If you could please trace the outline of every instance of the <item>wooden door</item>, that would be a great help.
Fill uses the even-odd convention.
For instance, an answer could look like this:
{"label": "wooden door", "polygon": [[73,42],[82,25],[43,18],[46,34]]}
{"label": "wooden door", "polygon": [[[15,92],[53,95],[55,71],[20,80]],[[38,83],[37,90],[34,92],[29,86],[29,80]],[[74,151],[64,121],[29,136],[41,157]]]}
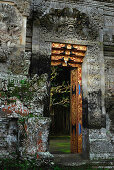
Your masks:
{"label": "wooden door", "polygon": [[71,123],[71,153],[81,153],[82,151],[82,100],[81,83],[81,65],[80,67],[72,69],[71,72],[71,85],[70,102],[70,113],[71,121],[70,119]]}

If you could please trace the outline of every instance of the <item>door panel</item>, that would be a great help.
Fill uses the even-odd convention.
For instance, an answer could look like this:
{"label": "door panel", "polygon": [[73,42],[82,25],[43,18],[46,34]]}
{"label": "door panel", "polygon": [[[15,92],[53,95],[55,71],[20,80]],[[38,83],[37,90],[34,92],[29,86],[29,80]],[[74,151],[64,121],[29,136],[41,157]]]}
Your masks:
{"label": "door panel", "polygon": [[81,67],[77,67],[79,68],[72,69],[71,72],[71,87],[70,102],[71,100],[70,105],[71,103],[70,107],[71,123],[71,153],[81,153],[82,151],[82,101],[81,84]]}
{"label": "door panel", "polygon": [[78,101],[78,123],[77,121],[78,125],[78,130],[77,128],[78,134],[78,153],[81,153],[82,151],[82,75],[81,64],[79,68],[78,66],[78,97],[77,95]]}
{"label": "door panel", "polygon": [[70,102],[70,107],[71,123],[71,153],[77,153],[78,144],[77,139],[78,139],[77,128],[77,121],[78,115],[77,100],[77,84],[78,86],[77,81],[77,68],[73,69],[71,71],[71,87]]}

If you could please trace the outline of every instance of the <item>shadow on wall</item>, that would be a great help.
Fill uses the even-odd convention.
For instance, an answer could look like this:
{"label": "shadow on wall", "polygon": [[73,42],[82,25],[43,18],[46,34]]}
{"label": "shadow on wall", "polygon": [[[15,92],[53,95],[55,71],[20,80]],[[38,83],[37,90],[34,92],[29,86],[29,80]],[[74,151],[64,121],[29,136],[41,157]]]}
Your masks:
{"label": "shadow on wall", "polygon": [[51,59],[47,56],[42,55],[38,54],[32,54],[31,62],[29,72],[31,76],[35,74],[38,74],[38,76],[41,76],[42,74],[47,73],[50,77],[51,69]]}
{"label": "shadow on wall", "polygon": [[84,128],[89,128],[88,121],[88,99],[87,98],[83,98],[83,95],[82,98],[82,124]]}
{"label": "shadow on wall", "polygon": [[46,117],[49,117],[50,114],[49,111],[50,95],[50,82],[51,66],[51,61],[49,57],[47,56],[42,55],[38,54],[32,54],[31,62],[29,72],[30,76],[32,77],[36,74],[40,77],[42,75],[46,73],[47,73],[48,76],[46,81],[47,89],[47,94],[45,94],[45,96],[42,102],[43,102],[44,106],[44,110],[43,113],[45,114],[42,114]]}

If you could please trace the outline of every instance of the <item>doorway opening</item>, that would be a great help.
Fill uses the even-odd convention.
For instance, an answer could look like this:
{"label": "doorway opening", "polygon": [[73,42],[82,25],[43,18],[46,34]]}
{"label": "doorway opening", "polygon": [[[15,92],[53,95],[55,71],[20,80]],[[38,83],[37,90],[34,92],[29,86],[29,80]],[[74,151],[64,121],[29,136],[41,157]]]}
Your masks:
{"label": "doorway opening", "polygon": [[49,149],[51,153],[70,153],[70,68],[68,67],[56,67],[52,66],[51,69],[51,83],[50,102],[50,115],[52,122],[51,121],[50,134],[50,144]]}
{"label": "doorway opening", "polygon": [[[52,73],[57,79],[54,83],[52,80],[51,98],[50,105],[50,109],[52,118],[52,122],[50,134],[54,134],[56,132],[56,138],[57,140],[57,135],[62,136],[66,133],[67,138],[64,141],[66,142],[69,136],[70,141],[69,144],[67,142],[67,153],[82,153],[82,67],[83,59],[85,55],[87,48],[86,46],[81,45],[56,43],[52,43],[51,62],[51,66],[55,66],[56,67],[52,67],[54,72],[54,75],[52,71]],[[65,84],[64,92],[63,92],[62,96],[59,94],[52,94],[55,93],[62,86],[63,89],[64,85]],[[67,104],[69,103],[69,106],[66,110],[63,106],[63,103]],[[51,107],[53,103],[54,101],[56,105],[57,103],[58,105],[58,109],[54,106],[55,107]],[[56,143],[50,144],[50,151],[52,154],[51,150],[51,146],[55,147]],[[58,144],[63,146],[64,149],[65,147],[65,143],[61,144]],[[68,124],[68,128],[67,130],[65,126],[64,125]],[[62,74],[60,68],[64,69]],[[56,148],[58,153],[59,152],[61,150]],[[68,99],[68,91],[70,96]],[[66,120],[65,124],[62,120]],[[60,103],[62,103],[62,106],[59,106]],[[65,101],[70,101],[67,103],[68,102],[65,103]],[[69,113],[68,117],[67,116],[67,113]],[[66,87],[69,86],[69,89]],[[51,139],[50,142],[51,143]]]}

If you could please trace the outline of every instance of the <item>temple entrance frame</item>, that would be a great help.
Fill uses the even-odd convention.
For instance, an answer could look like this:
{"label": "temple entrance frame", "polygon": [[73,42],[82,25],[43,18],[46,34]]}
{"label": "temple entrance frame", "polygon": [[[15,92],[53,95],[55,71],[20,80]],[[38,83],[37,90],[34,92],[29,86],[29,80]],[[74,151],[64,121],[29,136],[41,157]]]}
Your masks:
{"label": "temple entrance frame", "polygon": [[83,59],[85,55],[87,48],[86,46],[78,45],[67,44],[57,43],[52,43],[51,60],[51,66],[56,66],[71,67],[71,74],[70,83],[71,81],[70,90],[70,124],[71,128],[70,132],[71,136],[71,153],[81,153],[82,151],[82,67]]}

